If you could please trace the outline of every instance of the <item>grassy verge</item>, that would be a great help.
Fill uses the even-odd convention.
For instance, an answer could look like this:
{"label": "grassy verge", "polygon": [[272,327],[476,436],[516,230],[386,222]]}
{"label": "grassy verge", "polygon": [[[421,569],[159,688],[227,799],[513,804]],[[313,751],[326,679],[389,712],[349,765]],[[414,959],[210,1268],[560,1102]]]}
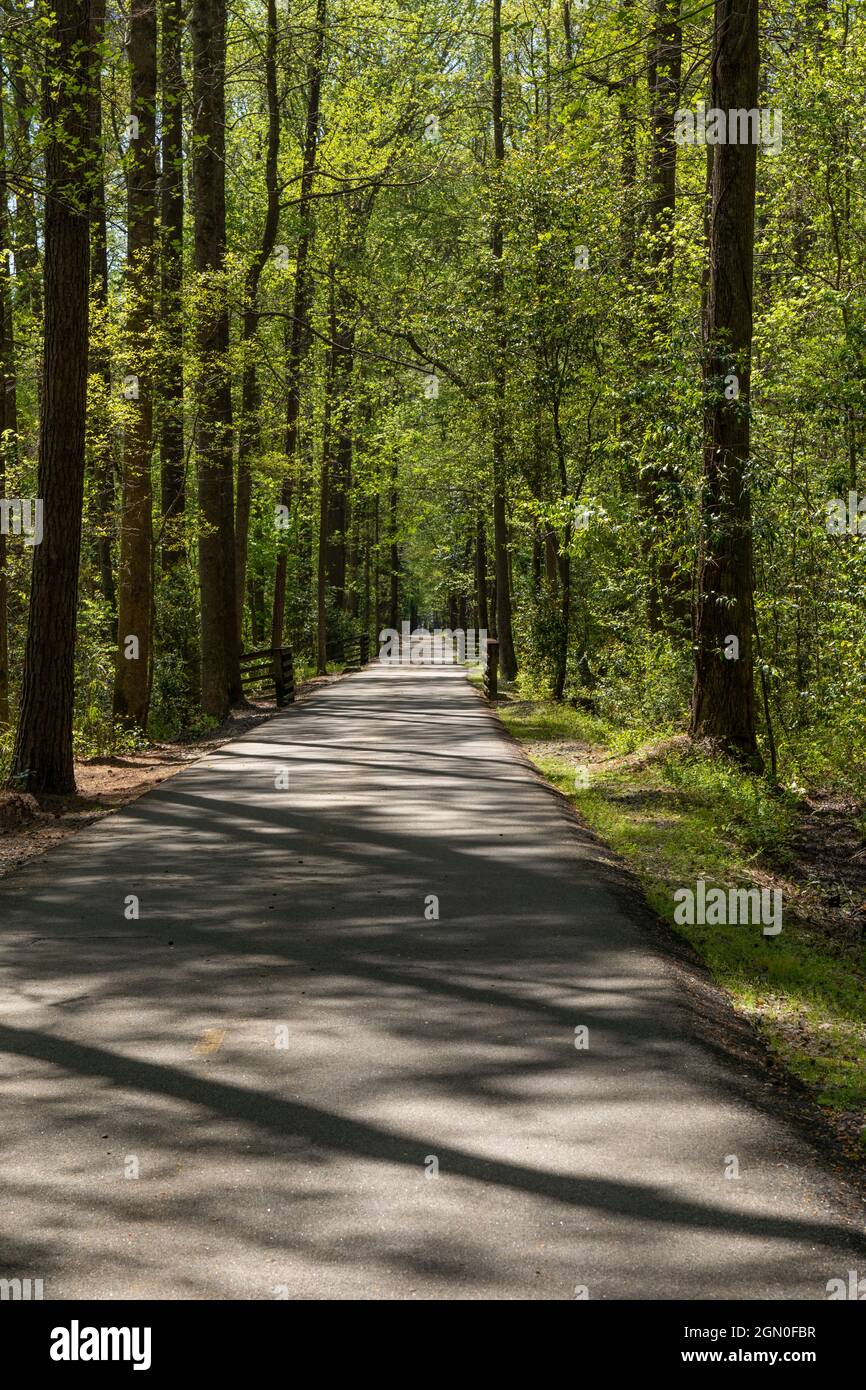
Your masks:
{"label": "grassy verge", "polygon": [[[862,1154],[866,1135],[866,948],[861,931],[829,928],[813,883],[803,879],[791,847],[802,806],[795,793],[774,793],[761,778],[740,772],[723,759],[699,752],[683,736],[651,739],[620,731],[570,706],[505,697],[497,709],[506,727],[522,744],[540,771],[570,799],[585,820],[636,873],[654,910],[693,945],[737,1010],[749,1017],[787,1068],[809,1087],[847,1145]],[[775,888],[782,890],[783,928],[778,936],[764,936],[759,925],[681,925],[674,922],[674,890],[694,886],[701,877],[709,886]]]}

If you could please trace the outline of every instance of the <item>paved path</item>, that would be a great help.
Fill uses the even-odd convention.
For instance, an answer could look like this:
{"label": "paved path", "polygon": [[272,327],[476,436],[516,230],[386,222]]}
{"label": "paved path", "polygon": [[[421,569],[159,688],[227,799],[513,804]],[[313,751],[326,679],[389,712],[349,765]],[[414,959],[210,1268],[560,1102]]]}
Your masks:
{"label": "paved path", "polygon": [[[0,884],[3,955],[0,1032],[3,1275],[45,1279],[45,1297],[292,1298],[570,1298],[584,1285],[592,1298],[824,1298],[826,1281],[866,1267],[831,1179],[786,1125],[755,1107],[735,1066],[699,1038],[687,996],[598,849],[515,753],[459,669],[371,668],[321,691]],[[140,920],[124,919],[127,896],[140,898]],[[575,1026],[589,1027],[589,1049],[574,1048]],[[439,897],[439,921],[424,919],[428,895]],[[740,1180],[724,1178],[729,1154],[739,1157]]]}

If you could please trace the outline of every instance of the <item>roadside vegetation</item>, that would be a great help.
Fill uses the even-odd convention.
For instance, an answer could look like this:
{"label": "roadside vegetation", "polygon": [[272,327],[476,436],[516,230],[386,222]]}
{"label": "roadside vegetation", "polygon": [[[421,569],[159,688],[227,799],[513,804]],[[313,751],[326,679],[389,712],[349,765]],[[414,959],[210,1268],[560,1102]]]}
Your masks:
{"label": "roadside vegetation", "polygon": [[[525,686],[504,688],[497,714],[545,777],[570,800],[586,823],[613,848],[640,880],[650,906],[694,947],[737,1011],[747,1016],[787,1069],[807,1086],[851,1151],[866,1153],[863,1112],[866,1107],[866,849],[862,842],[863,806],[851,792],[853,768],[831,769],[826,761],[819,767],[825,781],[815,781],[816,761],[801,757],[796,739],[779,749],[778,782],[743,769],[724,755],[691,742],[674,720],[654,731],[638,719],[628,726],[568,702],[555,703]],[[782,890],[783,929],[777,937],[763,935],[759,925],[682,925],[674,921],[674,892],[699,880],[725,889],[747,885]]]}

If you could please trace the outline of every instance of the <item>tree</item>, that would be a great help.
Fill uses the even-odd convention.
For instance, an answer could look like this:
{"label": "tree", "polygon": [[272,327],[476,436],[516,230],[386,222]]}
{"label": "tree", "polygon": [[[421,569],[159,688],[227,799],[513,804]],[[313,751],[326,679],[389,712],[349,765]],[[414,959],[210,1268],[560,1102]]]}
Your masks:
{"label": "tree", "polygon": [[152,671],[153,541],[151,465],[153,413],[154,287],[157,183],[156,170],[156,57],[157,35],[156,0],[133,0],[130,15],[129,47],[130,83],[129,144],[127,156],[128,213],[127,218],[127,397],[129,402],[124,441],[118,616],[118,650],[114,695],[115,718],[146,731]]}
{"label": "tree", "polygon": [[[6,174],[6,151],[4,93],[0,84],[0,497],[6,497],[6,464],[7,452],[14,457],[17,450],[17,413],[13,313],[8,251],[8,194]],[[0,532],[0,729],[6,728],[10,720],[9,687],[8,616],[6,535]],[[0,72],[2,72],[2,51],[0,51]]]}
{"label": "tree", "polygon": [[[675,117],[680,95],[682,55],[680,0],[656,0],[654,37],[651,44],[648,80],[651,101],[650,122],[650,192],[647,221],[649,272],[649,308],[650,360],[655,359],[657,380],[662,380],[671,349],[671,324],[675,308],[673,289],[673,250],[676,191],[677,146],[674,137]],[[646,526],[655,542],[647,547],[650,572],[648,615],[651,628],[658,629],[664,620],[674,622],[682,611],[682,593],[670,555],[674,502],[670,495],[672,482],[653,457],[643,467],[640,479]]]}
{"label": "tree", "polygon": [[506,383],[505,360],[505,291],[503,258],[502,183],[505,154],[503,126],[503,96],[501,38],[501,0],[493,0],[491,41],[492,63],[492,107],[494,154],[494,180],[491,225],[493,338],[492,347],[493,377],[492,426],[494,558],[496,588],[496,634],[499,646],[500,669],[504,678],[510,680],[516,676],[517,666],[512,625],[512,606],[506,502],[505,413]]}
{"label": "tree", "polygon": [[221,720],[242,694],[236,609],[231,379],[228,372],[229,320],[225,288],[221,281],[226,252],[225,83],[226,8],[224,0],[194,0],[192,11],[193,55],[193,160],[195,199],[195,264],[200,284],[197,336],[199,358],[196,388],[197,419],[196,450],[201,528],[199,543],[199,577],[201,601],[201,702],[204,713]]}
{"label": "tree", "polygon": [[184,549],[179,530],[186,506],[186,473],[184,447],[184,320],[182,304],[184,196],[183,124],[183,72],[182,45],[184,25],[184,0],[162,0],[161,51],[161,162],[160,211],[161,259],[160,316],[162,333],[160,385],[161,401],[160,459],[161,465],[162,564],[168,571],[183,557]]}
{"label": "tree", "polygon": [[[691,718],[692,736],[713,739],[751,762],[758,762],[752,635],[754,583],[750,477],[750,386],[753,321],[752,302],[756,174],[756,131],[744,143],[730,142],[715,145],[712,177],[704,382],[705,418],[699,566],[695,626],[695,673]],[[716,0],[712,63],[712,108],[726,114],[757,109],[759,64],[757,0]],[[732,659],[729,637],[737,638],[738,655]]]}
{"label": "tree", "polygon": [[[297,242],[292,310],[286,337],[287,360],[286,367],[287,386],[285,432],[286,471],[280,497],[281,505],[288,510],[291,505],[295,458],[298,445],[302,394],[302,362],[307,341],[310,291],[308,263],[313,234],[312,217],[312,199],[319,131],[326,19],[326,0],[317,0],[312,54],[308,69],[308,84],[301,179],[298,206],[299,233]],[[274,648],[282,646],[286,596],[287,556],[284,544],[278,552],[275,576],[271,642]]]}
{"label": "tree", "polygon": [[265,165],[266,211],[259,246],[250,263],[245,280],[242,337],[245,350],[243,361],[241,395],[241,418],[239,430],[235,546],[236,603],[239,639],[242,631],[246,587],[253,461],[261,439],[260,422],[261,397],[256,358],[256,339],[259,323],[258,298],[261,275],[275,246],[280,214],[278,178],[278,166],[280,131],[277,79],[277,21],[275,0],[267,0],[265,48],[265,80],[267,111],[267,131]]}
{"label": "tree", "polygon": [[107,220],[105,183],[105,153],[102,143],[103,104],[102,99],[102,71],[104,62],[105,0],[91,0],[91,72],[89,86],[89,112],[91,139],[96,161],[92,180],[90,269],[91,297],[99,322],[97,341],[90,344],[90,373],[98,383],[99,391],[94,391],[88,417],[89,456],[94,478],[93,524],[100,586],[109,611],[108,633],[112,642],[116,644],[116,590],[112,553],[115,495],[111,417],[106,407],[112,392],[111,354],[105,340],[110,311]]}
{"label": "tree", "polygon": [[43,77],[43,121],[45,133],[44,336],[38,487],[44,510],[44,538],[34,551],[21,703],[11,766],[11,784],[36,792],[68,793],[74,790],[73,745],[74,670],[77,588],[81,541],[84,472],[88,341],[89,213],[87,195],[93,154],[86,96],[89,76],[90,0],[55,0],[50,20],[51,64]]}

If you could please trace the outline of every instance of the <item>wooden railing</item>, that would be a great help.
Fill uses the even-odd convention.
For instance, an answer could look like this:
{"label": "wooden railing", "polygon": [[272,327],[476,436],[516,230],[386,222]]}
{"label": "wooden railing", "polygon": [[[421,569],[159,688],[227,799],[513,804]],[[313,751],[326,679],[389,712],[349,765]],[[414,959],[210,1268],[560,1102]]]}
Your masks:
{"label": "wooden railing", "polygon": [[365,632],[334,640],[327,645],[328,659],[343,663],[347,670],[357,670],[367,665],[369,661],[369,634]]}
{"label": "wooden railing", "polygon": [[246,690],[258,690],[273,687],[275,695],[277,708],[282,708],[295,701],[294,661],[292,648],[285,647],[243,653],[240,659],[242,679]]}

